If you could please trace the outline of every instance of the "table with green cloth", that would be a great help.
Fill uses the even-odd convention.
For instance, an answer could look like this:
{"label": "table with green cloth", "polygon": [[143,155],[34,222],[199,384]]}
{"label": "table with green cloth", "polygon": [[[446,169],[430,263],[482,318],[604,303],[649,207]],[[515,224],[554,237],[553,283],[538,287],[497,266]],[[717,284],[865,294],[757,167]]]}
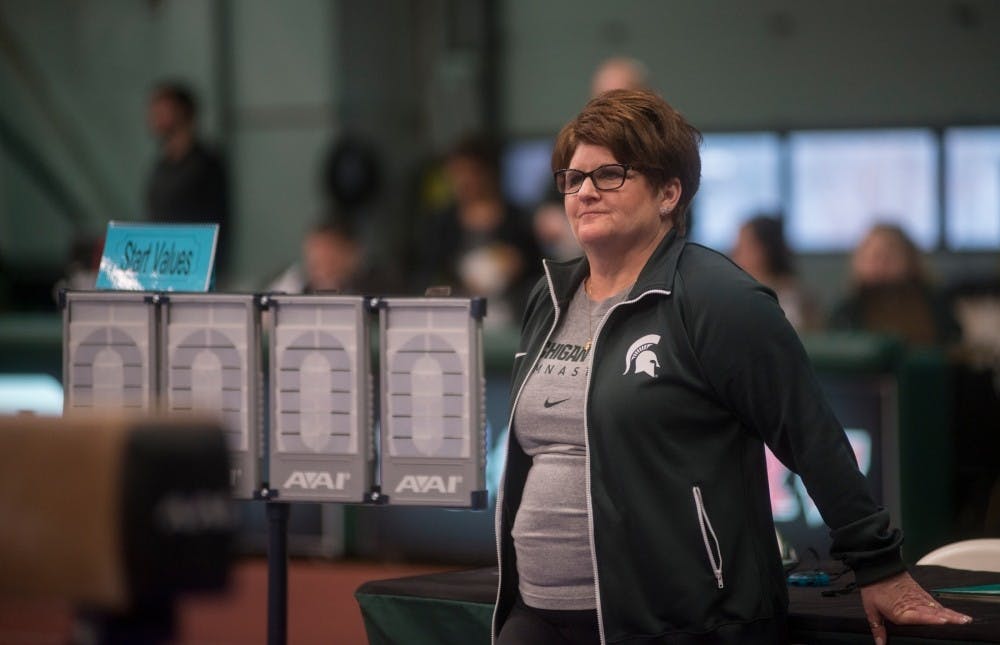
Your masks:
{"label": "table with green cloth", "polygon": [[[493,567],[366,582],[354,593],[362,613],[370,645],[465,645],[488,644],[493,605],[497,590],[497,570]],[[872,644],[872,639],[857,590],[824,597],[823,591],[842,590],[854,579],[849,571],[828,587],[790,587],[789,625],[793,643]],[[962,643],[1000,643],[1000,602],[947,599],[943,604],[974,617],[971,625],[911,626],[887,624],[891,645]],[[1000,573],[967,571],[934,566],[914,566],[911,574],[927,589],[1000,583]],[[836,570],[838,565],[829,565],[826,571]]]}

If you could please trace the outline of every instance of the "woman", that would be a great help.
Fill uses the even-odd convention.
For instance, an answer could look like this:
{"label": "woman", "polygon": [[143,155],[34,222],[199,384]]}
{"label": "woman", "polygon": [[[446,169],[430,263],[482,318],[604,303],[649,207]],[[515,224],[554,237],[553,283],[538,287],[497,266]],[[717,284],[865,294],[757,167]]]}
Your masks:
{"label": "woman", "polygon": [[919,249],[898,224],[880,223],[873,226],[858,245],[851,258],[851,289],[848,297],[837,305],[831,315],[829,326],[833,329],[886,333],[895,335],[910,345],[929,346],[957,341],[960,336],[960,329],[951,312],[947,302],[934,291]]}
{"label": "woman", "polygon": [[650,92],[622,90],[596,97],[560,133],[553,155],[556,183],[564,197],[567,216],[586,257],[566,263],[545,263],[546,276],[529,297],[514,369],[514,398],[507,463],[497,507],[498,554],[501,575],[492,633],[499,643],[773,643],[786,641],[787,594],[770,513],[763,443],[802,477],[833,530],[833,554],[854,568],[874,637],[885,639],[883,616],[898,622],[964,622],[969,618],[941,607],[907,575],[899,553],[900,531],[889,529],[889,515],[872,501],[842,429],[822,397],[797,337],[770,293],[718,253],[684,241],[685,215],[700,181],[699,132],[660,98]]}
{"label": "woman", "polygon": [[803,292],[796,277],[792,253],[786,244],[781,218],[758,214],[741,225],[731,256],[732,260],[757,280],[774,291],[789,322],[799,333],[817,327],[816,311],[810,298]]}

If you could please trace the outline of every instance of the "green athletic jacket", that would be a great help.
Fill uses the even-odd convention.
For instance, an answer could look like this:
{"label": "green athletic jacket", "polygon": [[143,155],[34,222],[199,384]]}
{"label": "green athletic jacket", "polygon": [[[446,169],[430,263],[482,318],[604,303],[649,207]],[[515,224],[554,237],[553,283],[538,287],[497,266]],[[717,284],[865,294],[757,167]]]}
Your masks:
{"label": "green athletic jacket", "polygon": [[[827,404],[796,334],[786,321],[773,293],[753,280],[722,255],[669,232],[652,255],[626,299],[608,312],[595,333],[584,409],[587,446],[587,505],[602,643],[695,643],[706,637],[714,643],[775,643],[787,611],[787,591],[772,523],[763,444],[804,481],[832,533],[832,555],[852,567],[861,586],[903,571],[900,531],[889,527],[889,514],[874,501],[839,422]],[[529,297],[514,367],[511,421],[524,383],[588,269],[585,259],[545,264],[546,274]],[[496,525],[500,580],[492,633],[496,636],[517,597],[518,579],[511,531],[531,460],[511,438],[497,506]]]}

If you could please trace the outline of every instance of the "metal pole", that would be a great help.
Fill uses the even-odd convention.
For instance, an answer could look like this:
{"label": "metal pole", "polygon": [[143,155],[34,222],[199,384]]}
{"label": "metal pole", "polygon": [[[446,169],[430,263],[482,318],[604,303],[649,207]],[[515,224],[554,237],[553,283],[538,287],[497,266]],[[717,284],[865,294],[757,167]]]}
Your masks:
{"label": "metal pole", "polygon": [[266,502],[268,526],[268,596],[267,619],[267,645],[287,645],[287,571],[288,560],[287,543],[288,521],[290,508],[288,503],[270,501]]}

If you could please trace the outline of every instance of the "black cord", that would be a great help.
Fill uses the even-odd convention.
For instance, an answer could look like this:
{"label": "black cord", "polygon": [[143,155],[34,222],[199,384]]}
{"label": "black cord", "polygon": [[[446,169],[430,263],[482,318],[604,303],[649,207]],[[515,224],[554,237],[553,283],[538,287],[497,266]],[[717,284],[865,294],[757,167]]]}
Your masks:
{"label": "black cord", "polygon": [[856,583],[853,581],[840,588],[821,591],[821,595],[825,597],[834,597],[842,595],[847,595],[854,592],[858,588]]}

